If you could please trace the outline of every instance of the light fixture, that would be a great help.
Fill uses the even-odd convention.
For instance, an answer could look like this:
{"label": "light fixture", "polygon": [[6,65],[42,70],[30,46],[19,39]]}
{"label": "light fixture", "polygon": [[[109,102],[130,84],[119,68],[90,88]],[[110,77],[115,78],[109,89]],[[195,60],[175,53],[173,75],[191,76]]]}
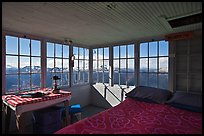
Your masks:
{"label": "light fixture", "polygon": [[72,40],[67,40],[65,37],[65,41],[64,39],[65,44],[72,45],[73,41],[72,43]]}
{"label": "light fixture", "polygon": [[68,45],[72,45],[72,40],[69,40],[68,43]]}

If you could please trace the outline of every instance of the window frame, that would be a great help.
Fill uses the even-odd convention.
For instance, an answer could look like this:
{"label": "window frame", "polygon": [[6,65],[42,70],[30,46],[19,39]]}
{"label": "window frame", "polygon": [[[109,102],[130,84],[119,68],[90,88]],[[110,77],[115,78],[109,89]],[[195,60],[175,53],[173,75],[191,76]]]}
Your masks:
{"label": "window frame", "polygon": [[[156,74],[156,76],[157,82],[155,87],[158,88],[163,88],[160,85],[159,77],[160,73],[162,75],[167,74],[167,87],[162,89],[168,89],[169,79],[169,41],[163,40],[158,40],[158,41],[142,42],[140,42],[139,47],[139,53],[140,55],[141,51],[140,49],[141,45],[142,44],[147,43],[147,56],[144,57],[144,56],[141,57],[139,54],[139,58],[139,63],[141,62],[141,59],[147,59],[147,71],[142,71],[141,73],[141,65],[139,64],[139,81],[139,85],[144,85],[142,84],[141,83],[140,77],[141,79],[141,74],[147,74],[147,77],[145,85],[146,86],[154,87],[155,86],[150,86],[149,83],[150,74]],[[168,62],[167,60],[167,72],[160,72],[160,63],[159,65],[160,61],[159,62],[160,58],[167,58]],[[150,56],[150,43],[152,42],[156,42],[157,44],[157,55],[155,56]],[[162,42],[162,41],[166,42],[168,50],[167,48],[167,55],[160,55],[160,42]],[[153,59],[151,58],[156,58],[157,61],[156,72],[151,72],[150,69],[150,59]]]}
{"label": "window frame", "polygon": [[[52,44],[53,44],[54,48],[53,46],[54,50],[54,56],[48,56],[48,55],[47,53],[45,60],[46,58],[46,63],[48,64],[48,60],[47,62],[48,59],[52,59],[54,60],[54,64],[52,69],[51,67],[51,71],[54,70],[54,72],[48,72],[48,66],[47,64],[46,67],[46,80],[48,77],[48,73],[52,74],[50,75],[52,76],[60,74],[60,78],[61,78],[59,82],[59,87],[62,87],[69,86],[69,82],[70,84],[69,79],[70,81],[69,76],[70,72],[69,65],[69,52],[70,48],[69,50],[70,46],[68,44],[64,44],[57,42],[47,41],[46,44],[46,52],[48,52],[48,48],[47,48],[49,43]],[[59,56],[56,56],[56,49],[57,51],[56,47],[57,49],[56,45],[61,45],[61,54],[60,58]],[[56,70],[56,62],[58,59],[61,60],[61,70],[59,71]],[[68,60],[68,67],[67,65],[68,70],[67,72],[64,72],[64,61],[65,59]],[[62,84],[63,81],[61,80],[63,80],[62,75],[65,73],[67,74],[67,84]],[[64,51],[63,47],[64,47],[67,46],[68,50],[67,49],[68,57],[64,57]],[[47,84],[47,79],[46,81],[46,86]],[[49,87],[51,86],[47,86],[45,87]],[[52,89],[52,84],[51,87]]]}
{"label": "window frame", "polygon": [[[5,59],[5,80],[7,80],[6,77],[11,75],[16,75],[17,77],[17,88],[10,91],[5,87],[5,92],[6,94],[13,93],[17,92],[17,93],[26,91],[30,90],[29,91],[35,90],[39,88],[41,88],[42,85],[41,80],[42,76],[41,78],[42,69],[40,69],[40,72],[32,72],[32,58],[41,58],[41,47],[42,43],[41,40],[35,38],[29,37],[18,36],[9,34],[5,34],[4,37],[5,37],[4,40],[5,44],[4,45],[5,51],[4,49],[5,55],[4,53]],[[7,36],[17,38],[17,54],[7,53],[6,52],[7,42],[6,44],[7,39],[6,41]],[[7,73],[6,68],[7,61],[6,60],[7,57],[11,57],[12,56],[16,56],[17,58],[17,73]],[[20,69],[21,69],[20,65],[21,61],[21,57],[25,57],[29,58],[30,63],[29,64],[30,69],[29,72],[21,72]],[[29,55],[22,55],[20,51],[21,45],[21,39],[24,39],[29,40]],[[39,56],[37,55],[32,55],[32,41],[39,41],[40,45],[39,43],[40,54]],[[27,88],[22,89],[21,84],[21,76],[24,75],[29,75],[29,89]],[[39,74],[40,76],[40,86],[33,87],[32,84],[33,83],[32,76],[35,74]],[[40,62],[40,67],[41,65],[41,60]]]}
{"label": "window frame", "polygon": [[[135,49],[135,45],[134,43],[130,43],[130,44],[121,45],[117,45],[113,46],[113,84],[116,84],[117,84],[117,83],[115,83],[115,79],[114,74],[115,76],[114,72],[115,73],[114,61],[118,61],[119,65],[118,63],[118,74],[119,78],[118,79],[118,85],[121,86],[127,86],[125,87],[129,88],[129,86],[135,86],[135,79],[136,81],[135,76],[135,55],[134,53]],[[134,85],[129,85],[128,82],[128,74],[133,74],[134,76]],[[133,72],[128,71],[129,66],[128,63],[129,65],[129,60],[133,60]],[[131,57],[128,56],[129,49],[128,48],[129,46],[133,46],[133,56]],[[126,50],[125,53],[125,57],[121,57],[122,51],[121,52],[121,47],[123,47],[124,45]],[[123,72],[121,69],[121,60],[125,60],[125,69]],[[122,74],[125,74],[125,84],[121,84],[121,80],[120,78]],[[115,48],[117,47],[119,48],[118,51],[119,55],[118,53],[118,57],[115,58]]]}
{"label": "window frame", "polygon": [[[109,47],[101,47],[99,48],[94,48],[92,52],[93,52],[93,56],[94,56],[95,52],[94,54],[94,51],[96,51],[96,58],[93,57],[93,69],[93,73],[96,73],[96,80],[94,80],[94,75],[93,78],[93,82],[94,84],[97,83],[109,84],[109,78],[107,83],[106,81],[105,83],[105,71],[106,71],[104,67],[105,65],[105,61],[108,61],[108,65],[107,69],[108,73],[108,78],[109,76],[110,71],[109,68],[109,63],[110,59],[109,57],[110,51]],[[99,77],[99,72],[102,72],[102,82],[100,82]],[[108,58],[105,58],[105,49],[109,50],[108,51]],[[102,50],[102,58],[99,57],[99,55],[101,55],[99,51],[100,50]],[[100,62],[102,62],[102,68],[100,69],[99,61]],[[96,64],[96,69],[94,69],[94,60]]]}
{"label": "window frame", "polygon": [[[75,66],[77,62],[77,66],[76,69],[74,69],[74,66],[73,68],[72,75],[71,73],[72,77],[72,85],[75,86],[79,85],[88,84],[89,82],[89,70],[88,72],[89,66],[89,49],[87,48],[75,46],[73,46],[73,54],[75,59],[74,60],[74,64]],[[78,73],[77,74],[77,79],[80,79],[78,83],[77,80],[76,80],[74,75],[76,74],[74,72]],[[85,81],[85,75],[86,73],[88,77],[87,76],[87,81]],[[82,63],[82,67],[79,65],[80,63],[79,64],[80,60]],[[74,49],[76,48],[77,50],[77,54],[76,54]],[[82,56],[80,53],[80,48],[82,51]],[[86,61],[88,65],[86,70],[86,67]],[[82,79],[81,76],[81,72],[82,74]],[[82,57],[82,58],[80,57],[81,55]],[[77,70],[75,71],[73,70]]]}

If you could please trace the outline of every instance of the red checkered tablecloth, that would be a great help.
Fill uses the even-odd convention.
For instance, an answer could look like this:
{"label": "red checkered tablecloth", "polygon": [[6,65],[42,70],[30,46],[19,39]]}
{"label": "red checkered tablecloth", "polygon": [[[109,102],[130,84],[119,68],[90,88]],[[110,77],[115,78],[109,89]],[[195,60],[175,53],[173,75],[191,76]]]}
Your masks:
{"label": "red checkered tablecloth", "polygon": [[[20,114],[26,111],[31,110],[35,110],[41,107],[49,106],[57,103],[62,102],[66,100],[70,100],[71,98],[71,92],[67,91],[60,90],[60,92],[61,93],[57,94],[52,93],[52,91],[45,88],[43,89],[42,89],[34,91],[35,92],[49,92],[50,94],[45,95],[41,97],[35,98],[23,98],[19,95],[3,95],[2,98],[3,102],[7,105],[11,107],[17,114]],[[30,92],[26,92],[24,94],[28,93]],[[43,104],[44,106],[41,105]],[[36,107],[31,107],[34,106]]]}

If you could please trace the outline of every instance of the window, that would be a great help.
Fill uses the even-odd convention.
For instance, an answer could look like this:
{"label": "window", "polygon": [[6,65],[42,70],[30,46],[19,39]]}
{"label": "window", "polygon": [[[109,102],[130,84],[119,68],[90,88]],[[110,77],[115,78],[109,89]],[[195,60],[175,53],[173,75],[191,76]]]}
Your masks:
{"label": "window", "polygon": [[139,78],[140,83],[138,84],[145,86],[155,87],[159,88],[168,89],[168,41],[156,41],[152,42],[140,43],[140,75],[139,73],[140,80]]}
{"label": "window", "polygon": [[134,86],[135,82],[134,75],[134,44],[131,44],[127,45],[115,46],[113,49],[114,52],[113,56],[113,60],[114,74],[113,76],[114,80],[114,84],[125,85],[130,86]]}
{"label": "window", "polygon": [[6,92],[10,92],[34,90],[35,89],[40,88],[41,84],[40,82],[41,78],[41,60],[40,58],[41,42],[37,40],[34,40],[25,38],[21,38],[7,35],[6,38]]}
{"label": "window", "polygon": [[56,43],[47,42],[47,72],[46,83],[47,87],[52,87],[52,77],[55,75],[59,77],[60,79],[59,86],[68,86],[69,84],[69,47],[70,46]]}
{"label": "window", "polygon": [[73,47],[73,54],[75,57],[73,71],[73,84],[81,84],[88,83],[89,81],[89,54],[88,49],[84,48],[77,47]]}
{"label": "window", "polygon": [[101,48],[93,49],[93,83],[109,83],[109,49],[108,47],[106,48]]}

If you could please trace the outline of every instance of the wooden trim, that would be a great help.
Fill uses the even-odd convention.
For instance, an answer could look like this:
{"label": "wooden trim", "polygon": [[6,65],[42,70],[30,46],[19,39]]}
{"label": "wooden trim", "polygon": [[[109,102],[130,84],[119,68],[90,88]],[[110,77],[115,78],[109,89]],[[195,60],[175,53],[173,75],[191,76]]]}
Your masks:
{"label": "wooden trim", "polygon": [[187,32],[175,33],[167,35],[165,35],[166,40],[171,41],[179,40],[190,39],[192,38],[193,32],[189,31]]}

